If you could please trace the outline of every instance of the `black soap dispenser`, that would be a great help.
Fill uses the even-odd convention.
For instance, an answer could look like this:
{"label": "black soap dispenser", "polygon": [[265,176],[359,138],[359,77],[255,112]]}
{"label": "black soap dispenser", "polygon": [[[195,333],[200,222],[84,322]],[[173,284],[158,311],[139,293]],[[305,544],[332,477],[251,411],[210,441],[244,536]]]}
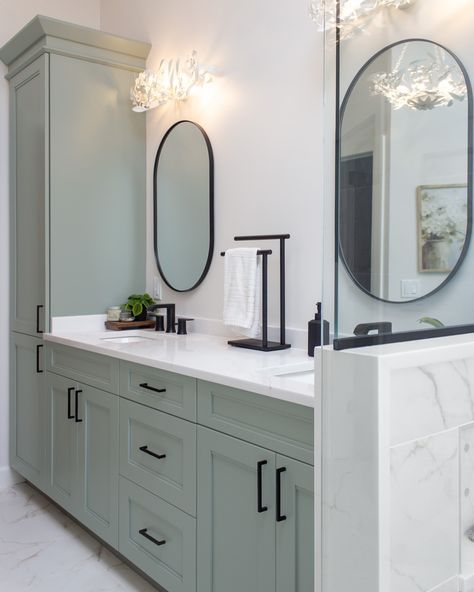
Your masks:
{"label": "black soap dispenser", "polygon": [[323,345],[329,344],[329,331],[330,327],[328,321],[322,320],[321,307],[321,302],[317,302],[317,312],[314,319],[308,322],[308,355],[314,358],[314,349],[321,345],[321,339],[323,339]]}

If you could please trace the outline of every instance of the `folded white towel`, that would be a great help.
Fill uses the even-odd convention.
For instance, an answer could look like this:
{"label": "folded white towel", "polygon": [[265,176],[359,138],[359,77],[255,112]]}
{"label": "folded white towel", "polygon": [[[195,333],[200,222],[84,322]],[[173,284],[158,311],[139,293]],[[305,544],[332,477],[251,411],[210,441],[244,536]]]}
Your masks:
{"label": "folded white towel", "polygon": [[223,314],[224,324],[249,337],[259,337],[261,333],[261,265],[260,258],[257,254],[257,248],[234,248],[226,251],[224,281],[224,310]]}

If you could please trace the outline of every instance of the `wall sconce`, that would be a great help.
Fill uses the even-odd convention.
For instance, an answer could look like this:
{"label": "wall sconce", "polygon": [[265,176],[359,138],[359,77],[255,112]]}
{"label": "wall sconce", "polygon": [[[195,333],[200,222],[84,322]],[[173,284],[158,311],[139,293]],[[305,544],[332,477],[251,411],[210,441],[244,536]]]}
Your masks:
{"label": "wall sconce", "polygon": [[141,112],[155,108],[172,101],[185,101],[198,88],[213,81],[210,71],[198,63],[197,53],[194,49],[190,56],[183,61],[178,59],[170,60],[161,60],[158,72],[147,70],[138,75],[130,91],[130,97],[133,104],[132,111]]}
{"label": "wall sconce", "polygon": [[417,0],[311,0],[309,12],[312,20],[317,24],[318,28],[321,32],[339,28],[341,35],[341,39],[346,39],[352,36],[355,32],[363,30],[364,26],[373,18],[375,12],[379,12],[383,8],[391,7],[399,9],[405,8],[415,3]]}

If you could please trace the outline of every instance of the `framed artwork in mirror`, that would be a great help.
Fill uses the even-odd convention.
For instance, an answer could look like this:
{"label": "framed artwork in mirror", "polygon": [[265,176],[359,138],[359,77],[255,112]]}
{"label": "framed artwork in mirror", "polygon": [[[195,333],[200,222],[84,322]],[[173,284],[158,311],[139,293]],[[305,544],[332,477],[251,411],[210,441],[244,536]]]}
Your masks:
{"label": "framed artwork in mirror", "polygon": [[418,272],[423,273],[451,273],[460,259],[466,241],[468,214],[468,189],[467,184],[452,184],[450,185],[422,185],[417,188],[417,223],[418,235],[417,239],[418,251]]}

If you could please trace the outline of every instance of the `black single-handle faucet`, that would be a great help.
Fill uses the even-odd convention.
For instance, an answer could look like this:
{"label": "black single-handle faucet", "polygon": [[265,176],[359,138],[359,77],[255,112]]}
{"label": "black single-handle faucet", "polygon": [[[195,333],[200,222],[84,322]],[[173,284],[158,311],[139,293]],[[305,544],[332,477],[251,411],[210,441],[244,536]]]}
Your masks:
{"label": "black single-handle faucet", "polygon": [[[156,310],[162,309],[166,309],[166,315],[167,319],[166,326],[166,333],[176,333],[176,323],[175,308],[175,304],[171,303],[167,304],[156,304],[152,305],[148,308],[148,312],[152,312]],[[157,315],[156,322],[158,322],[158,317]],[[157,330],[160,330],[157,324]]]}

